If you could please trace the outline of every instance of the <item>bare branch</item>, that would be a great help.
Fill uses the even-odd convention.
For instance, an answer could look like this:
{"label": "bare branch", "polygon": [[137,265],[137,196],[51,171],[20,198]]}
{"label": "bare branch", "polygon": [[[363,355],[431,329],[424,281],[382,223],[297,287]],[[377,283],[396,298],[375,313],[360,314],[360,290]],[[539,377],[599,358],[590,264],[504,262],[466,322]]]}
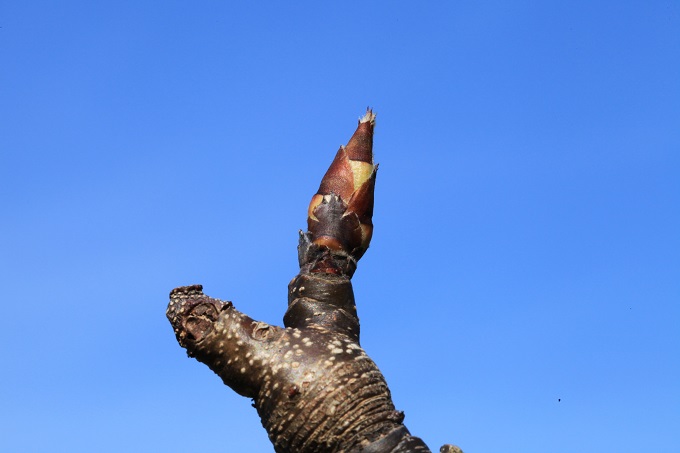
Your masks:
{"label": "bare branch", "polygon": [[[225,383],[241,395],[251,397],[277,453],[347,452],[385,453],[430,452],[422,440],[411,435],[403,424],[404,413],[396,410],[383,375],[361,347],[359,323],[351,282],[358,261],[368,248],[373,231],[372,217],[377,166],[373,164],[372,145],[375,115],[368,109],[346,147],[341,147],[312,199],[308,211],[308,232],[300,234],[298,250],[300,273],[289,283],[288,304],[283,328],[256,321],[235,309],[232,304],[203,295],[201,285],[177,288],[171,292],[167,314],[180,344],[193,357],[209,366]],[[444,446],[441,451],[455,452],[457,447]]]}

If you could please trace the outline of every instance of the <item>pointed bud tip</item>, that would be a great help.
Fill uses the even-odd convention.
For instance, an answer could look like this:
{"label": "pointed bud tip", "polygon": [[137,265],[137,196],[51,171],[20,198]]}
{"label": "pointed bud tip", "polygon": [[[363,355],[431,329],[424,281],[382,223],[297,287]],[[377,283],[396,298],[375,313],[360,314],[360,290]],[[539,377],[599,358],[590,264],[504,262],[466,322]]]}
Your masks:
{"label": "pointed bud tip", "polygon": [[367,108],[367,110],[365,114],[359,121],[360,124],[369,122],[371,125],[375,125],[375,122],[376,116],[373,112],[371,108]]}
{"label": "pointed bud tip", "polygon": [[350,160],[361,161],[373,164],[373,158],[372,148],[373,140],[373,136],[376,116],[370,108],[369,108],[364,116],[360,119],[356,130],[345,147],[346,154]]}

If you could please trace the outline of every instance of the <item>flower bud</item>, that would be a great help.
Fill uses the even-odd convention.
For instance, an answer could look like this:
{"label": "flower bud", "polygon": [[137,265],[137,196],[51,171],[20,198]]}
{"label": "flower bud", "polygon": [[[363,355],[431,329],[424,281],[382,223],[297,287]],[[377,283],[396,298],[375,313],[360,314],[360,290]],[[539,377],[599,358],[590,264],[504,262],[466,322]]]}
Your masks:
{"label": "flower bud", "polygon": [[346,253],[357,261],[368,248],[373,229],[372,221],[374,198],[374,190],[377,166],[373,164],[372,146],[375,121],[375,114],[369,109],[360,120],[356,131],[346,146],[341,146],[323,179],[317,192],[311,200],[308,211],[308,229],[313,243],[319,246],[324,246],[333,251]]}

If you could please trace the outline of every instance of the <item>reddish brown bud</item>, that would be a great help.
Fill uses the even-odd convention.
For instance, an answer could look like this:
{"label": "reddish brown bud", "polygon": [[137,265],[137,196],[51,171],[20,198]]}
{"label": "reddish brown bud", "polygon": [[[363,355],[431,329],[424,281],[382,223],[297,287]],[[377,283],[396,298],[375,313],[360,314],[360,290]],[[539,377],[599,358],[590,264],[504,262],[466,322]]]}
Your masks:
{"label": "reddish brown bud", "polygon": [[347,253],[357,261],[368,248],[373,228],[372,222],[375,180],[377,168],[373,163],[372,149],[375,114],[369,109],[359,121],[357,129],[346,146],[341,147],[323,178],[318,191],[312,198],[308,211],[308,227],[312,242],[319,246],[324,246],[334,251]]}

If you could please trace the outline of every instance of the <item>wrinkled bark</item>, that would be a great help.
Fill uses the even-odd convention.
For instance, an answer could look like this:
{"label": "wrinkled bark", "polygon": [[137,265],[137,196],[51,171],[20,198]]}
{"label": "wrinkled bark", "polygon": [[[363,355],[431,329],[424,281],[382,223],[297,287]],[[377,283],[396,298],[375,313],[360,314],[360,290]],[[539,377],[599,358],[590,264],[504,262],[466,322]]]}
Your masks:
{"label": "wrinkled bark", "polygon": [[[357,263],[368,247],[372,234],[373,195],[377,166],[373,164],[372,147],[375,116],[370,109],[360,121],[356,131],[346,146],[340,148],[309,206],[308,215],[308,232],[300,234],[298,250],[300,273],[289,283],[287,308],[283,328],[254,320],[235,309],[232,303],[205,296],[200,285],[176,288],[171,292],[167,314],[180,344],[193,357],[207,365],[230,387],[239,394],[252,399],[276,452],[283,453],[339,452],[390,453],[430,451],[421,439],[411,435],[403,423],[404,413],[395,409],[383,375],[361,347],[359,322],[351,282]],[[441,452],[461,451],[445,444]]]}

